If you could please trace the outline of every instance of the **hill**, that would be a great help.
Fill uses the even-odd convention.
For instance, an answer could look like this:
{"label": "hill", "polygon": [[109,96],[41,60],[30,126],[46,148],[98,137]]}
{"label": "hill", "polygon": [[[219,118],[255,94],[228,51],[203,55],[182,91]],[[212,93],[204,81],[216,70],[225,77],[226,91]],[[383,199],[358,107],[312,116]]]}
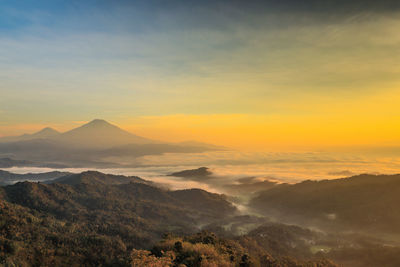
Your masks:
{"label": "hill", "polygon": [[[389,242],[349,233],[331,234],[311,230],[296,226],[272,222],[267,219],[253,216],[236,216],[238,211],[227,201],[225,196],[197,189],[170,191],[159,188],[138,177],[127,177],[90,171],[79,174],[68,175],[52,181],[50,184],[22,182],[0,188],[0,263],[7,266],[174,266],[253,266],[273,266],[277,267],[298,266],[337,266],[328,259],[332,259],[346,266],[395,266],[400,262],[398,246]],[[218,235],[207,232],[195,233],[202,229],[214,229]],[[358,185],[357,177],[350,181]],[[386,177],[391,181],[395,177]]]}
{"label": "hill", "polygon": [[250,202],[250,206],[259,212],[278,218],[283,221],[299,223],[305,225],[321,227],[325,229],[362,230],[373,232],[399,233],[400,214],[398,210],[397,204],[400,200],[400,175],[372,175],[365,174],[352,177],[332,180],[312,181],[306,181],[292,185],[288,184],[277,185],[261,193]]}
{"label": "hill", "polygon": [[177,172],[172,173],[167,176],[172,176],[188,178],[193,179],[206,179],[213,174],[212,173],[207,167],[200,167],[200,168],[188,170],[185,170]]}
{"label": "hill", "polygon": [[152,182],[148,181],[136,176],[129,176],[117,175],[105,174],[100,172],[94,171],[88,171],[77,174],[67,174],[55,179],[46,182],[50,184],[56,183],[72,185],[83,184],[91,184],[96,185],[94,184],[109,185],[123,184],[134,183],[139,183],[152,184]]}
{"label": "hill", "polygon": [[70,221],[77,220],[90,224],[101,224],[107,220],[116,223],[123,222],[144,225],[143,233],[150,239],[160,235],[160,226],[164,224],[164,229],[181,229],[181,231],[195,229],[200,224],[235,213],[236,209],[222,196],[204,191],[200,193],[188,191],[183,194],[192,196],[199,202],[206,203],[210,206],[199,207],[198,203],[183,200],[180,191],[169,191],[147,184],[144,180],[137,177],[128,177],[102,174],[97,172],[86,172],[81,174],[66,176],[51,184],[24,182],[8,186],[3,188],[5,199],[12,203],[54,216],[58,219]]}
{"label": "hill", "polygon": [[[86,172],[81,174],[63,177],[62,182],[49,184],[22,182],[0,188],[0,249],[0,259],[2,263],[9,260],[18,265],[37,262],[41,264],[70,266],[70,264],[96,266],[105,264],[109,266],[122,266],[129,255],[129,251],[134,248],[142,249],[151,247],[165,232],[190,233],[198,231],[200,225],[234,214],[236,210],[224,197],[204,191],[167,191],[145,183],[145,181],[137,177],[128,177],[108,175],[96,172]],[[208,206],[184,200],[183,195],[190,197],[191,193],[196,201],[206,203]]]}
{"label": "hill", "polygon": [[[133,183],[121,185],[87,184],[66,185],[57,183],[49,185],[26,182],[1,188],[0,193],[0,262],[7,266],[158,266],[216,266],[261,266],[274,266],[278,267],[291,266],[336,266],[328,260],[306,261],[288,257],[274,258],[260,247],[255,251],[249,243],[220,238],[210,233],[203,233],[182,236],[183,233],[194,233],[197,229],[196,224],[204,218],[206,206],[200,211],[165,191],[140,183]],[[217,215],[220,220],[230,214],[215,211],[208,219],[213,218]],[[196,199],[202,201],[201,196],[209,197],[203,190]],[[156,243],[164,232],[176,233],[164,235],[164,239]],[[203,215],[198,218],[189,216],[197,213]],[[216,199],[218,195],[212,195],[211,199]],[[184,195],[191,192],[185,190]],[[211,206],[209,210],[216,209]]]}
{"label": "hill", "polygon": [[235,240],[221,238],[210,232],[203,231],[203,232],[188,236],[178,236],[168,235],[150,251],[142,250],[133,250],[131,254],[132,266],[191,266],[220,266],[233,267],[237,266],[244,267],[269,266],[274,267],[287,267],[291,266],[302,267],[312,266],[325,267],[334,267],[338,265],[326,259],[300,260],[289,257],[276,258],[270,255],[267,251],[260,247],[257,250],[247,244],[243,244]]}

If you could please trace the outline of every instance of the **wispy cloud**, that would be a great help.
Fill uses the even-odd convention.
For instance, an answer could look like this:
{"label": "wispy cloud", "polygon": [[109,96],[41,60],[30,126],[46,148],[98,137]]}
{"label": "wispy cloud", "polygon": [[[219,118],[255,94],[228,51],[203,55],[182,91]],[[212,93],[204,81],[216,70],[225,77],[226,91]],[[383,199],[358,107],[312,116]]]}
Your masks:
{"label": "wispy cloud", "polygon": [[[53,123],[59,121],[90,120],[97,117],[112,118],[123,121],[122,117],[153,116],[180,114],[231,114],[257,114],[252,121],[260,127],[247,130],[242,126],[242,140],[272,140],[269,144],[279,142],[273,137],[286,136],[282,142],[302,144],[324,137],[336,144],[356,142],[360,131],[364,132],[362,143],[378,143],[395,139],[397,129],[400,46],[398,31],[400,20],[398,3],[390,1],[256,1],[250,4],[239,1],[170,2],[150,1],[101,1],[94,5],[90,3],[65,2],[60,7],[47,1],[38,3],[28,2],[18,7],[8,0],[1,9],[0,58],[0,105],[5,112],[1,114],[3,123],[23,122],[28,123],[46,121]],[[209,131],[213,125],[206,125],[208,135],[226,135],[235,130],[233,122],[225,133]],[[175,133],[192,131],[193,123]],[[381,135],[374,132],[381,121],[383,129]]]}

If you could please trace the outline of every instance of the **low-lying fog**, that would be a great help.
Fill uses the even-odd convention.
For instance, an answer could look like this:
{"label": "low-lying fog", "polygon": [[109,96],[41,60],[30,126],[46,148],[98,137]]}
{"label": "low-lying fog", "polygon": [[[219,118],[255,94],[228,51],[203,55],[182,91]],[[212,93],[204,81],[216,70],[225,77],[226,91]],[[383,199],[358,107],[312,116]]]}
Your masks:
{"label": "low-lying fog", "polygon": [[[97,168],[98,171],[111,174],[133,175],[165,185],[172,189],[201,188],[212,192],[242,194],[246,191],[250,193],[257,189],[269,186],[269,182],[276,182],[293,183],[305,180],[315,180],[341,178],[363,173],[379,173],[392,174],[400,172],[400,158],[392,157],[370,157],[348,154],[346,156],[323,152],[295,153],[257,153],[230,151],[218,151],[205,153],[177,153],[139,157],[135,163],[139,167],[119,168]],[[55,170],[72,172],[77,173],[88,170],[94,170],[94,168],[65,168],[61,169],[30,167],[13,167],[2,169],[15,173],[34,173],[47,172]],[[190,178],[167,176],[169,174],[179,171],[198,168],[202,166],[208,167],[212,175],[205,177],[194,177]]]}
{"label": "low-lying fog", "polygon": [[[375,174],[379,173],[390,174],[400,173],[400,158],[392,157],[378,157],[354,155],[340,156],[330,153],[316,152],[310,153],[251,153],[220,151],[222,152],[173,154],[140,157],[130,164],[138,167],[114,168],[64,168],[60,169],[29,167],[15,167],[2,169],[10,172],[20,174],[56,171],[79,173],[89,170],[97,170],[104,173],[137,176],[171,189],[201,188],[211,192],[227,194],[229,200],[236,205],[241,212],[232,217],[198,226],[220,234],[249,235],[267,246],[269,250],[273,251],[268,242],[279,242],[282,246],[278,252],[284,250],[306,258],[320,253],[344,266],[387,266],[381,264],[389,259],[395,264],[400,261],[398,254],[400,247],[400,235],[398,229],[399,218],[391,211],[397,208],[398,194],[395,187],[391,193],[381,198],[380,191],[368,186],[357,187],[356,191],[361,193],[353,197],[352,191],[354,187],[349,187],[350,191],[335,191],[339,186],[329,187],[331,191],[312,190],[319,201],[308,198],[307,190],[303,192],[302,198],[297,198],[298,189],[283,191],[282,197],[256,199],[264,195],[257,193],[273,187],[277,183],[296,183],[300,181],[343,178],[363,173]],[[280,210],[268,209],[268,205],[284,207]],[[372,196],[358,201],[358,197],[367,195]],[[360,181],[356,178],[352,179],[356,185]],[[125,166],[130,162],[124,161]],[[386,204],[385,199],[391,200]]]}

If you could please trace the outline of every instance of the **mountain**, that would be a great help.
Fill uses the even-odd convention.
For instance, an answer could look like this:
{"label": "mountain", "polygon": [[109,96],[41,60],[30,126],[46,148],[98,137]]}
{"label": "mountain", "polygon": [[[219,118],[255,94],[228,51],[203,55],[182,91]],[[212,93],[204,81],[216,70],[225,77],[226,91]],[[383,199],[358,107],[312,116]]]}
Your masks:
{"label": "mountain", "polygon": [[33,173],[21,174],[17,174],[2,170],[0,170],[0,185],[5,185],[23,181],[42,181],[55,179],[61,177],[68,175],[72,174],[68,172],[61,172],[57,171],[42,173]]}
{"label": "mountain", "polygon": [[129,176],[117,175],[105,174],[100,172],[94,171],[87,171],[77,174],[73,174],[63,175],[63,176],[53,180],[47,181],[47,183],[58,183],[71,185],[82,184],[91,184],[96,185],[94,184],[109,185],[125,184],[134,183],[142,183],[152,185],[153,183],[136,176]]}
{"label": "mountain", "polygon": [[367,231],[371,233],[400,233],[400,214],[397,209],[400,202],[400,175],[376,175],[364,174],[346,178],[317,181],[306,181],[295,184],[278,184],[269,189],[262,192],[250,201],[250,206],[258,212],[275,217],[283,221],[322,228],[328,230],[350,230]]}
{"label": "mountain", "polygon": [[177,172],[172,173],[167,176],[170,176],[181,177],[193,179],[197,180],[200,179],[208,179],[212,174],[212,172],[206,167],[202,167],[195,169],[185,170]]}
{"label": "mountain", "polygon": [[149,139],[132,134],[114,125],[109,123],[105,120],[95,119],[90,122],[79,127],[66,132],[57,137],[56,140],[65,144],[75,146],[97,148],[101,148],[112,147],[127,144],[140,144],[153,143],[154,141]]}
{"label": "mountain", "polygon": [[19,136],[15,136],[5,137],[0,138],[0,142],[14,142],[30,140],[37,139],[41,139],[54,138],[60,135],[60,133],[52,128],[48,127],[47,127],[35,133],[31,134],[24,134]]}
{"label": "mountain", "polygon": [[[136,211],[144,216],[154,216],[158,212],[156,208],[152,211],[144,209],[138,209],[138,203],[142,203],[146,205],[164,205],[177,210],[175,211],[182,214],[174,219],[178,221],[185,218],[196,224],[214,217],[219,218],[223,216],[235,213],[236,209],[227,201],[225,196],[207,192],[207,191],[195,189],[191,190],[183,190],[171,191],[160,188],[150,182],[135,176],[112,175],[94,171],[88,171],[78,174],[68,175],[52,181],[47,184],[39,183],[22,182],[12,185],[4,187],[7,199],[17,204],[28,203],[30,208],[43,208],[49,211],[53,208],[55,213],[60,213],[58,209],[67,204],[68,201],[71,201],[70,205],[78,205],[85,208],[94,207],[100,209],[103,204],[108,201],[110,209],[114,202],[121,213],[126,212]],[[205,203],[201,207],[199,203]],[[196,217],[196,221],[191,221]],[[186,208],[185,215],[183,213]]]}
{"label": "mountain", "polygon": [[165,143],[159,142],[132,134],[118,127],[103,120],[96,119],[88,123],[63,133],[59,133],[49,128],[46,128],[39,132],[34,134],[17,137],[3,138],[0,144],[0,157],[24,160],[32,166],[80,167],[102,168],[109,167],[128,167],[137,166],[137,158],[148,155],[158,155],[166,153],[199,153],[209,151],[214,151],[220,149],[206,145],[203,146],[198,143],[191,145],[187,144]]}
{"label": "mountain", "polygon": [[[133,179],[128,177],[109,175],[97,172],[86,172],[78,175],[72,175],[60,183],[56,182],[49,184],[26,182],[22,182],[0,188],[0,200],[28,209],[32,213],[50,217],[68,225],[76,224],[74,232],[84,232],[90,235],[101,235],[119,237],[131,248],[142,248],[148,246],[160,237],[164,232],[171,231],[178,233],[189,233],[198,230],[199,225],[218,220],[236,213],[236,208],[222,196],[204,191],[184,192],[184,196],[191,193],[198,203],[182,200],[181,191],[168,191],[146,183],[141,178]],[[130,181],[126,183],[109,183],[109,181],[123,180]],[[86,246],[81,244],[82,250]],[[205,203],[202,207],[199,203]],[[140,182],[131,182],[135,180]]]}
{"label": "mountain", "polygon": [[271,188],[276,185],[277,185],[277,182],[266,179],[259,180],[257,177],[245,177],[237,180],[233,183],[228,184],[224,185],[222,189],[226,192],[231,195],[238,196],[248,196],[253,194],[257,194],[257,192],[263,191]]}
{"label": "mountain", "polygon": [[60,145],[78,147],[103,148],[108,148],[121,145],[132,144],[143,144],[152,143],[155,141],[132,134],[104,120],[98,119],[94,119],[88,123],[63,133],[61,133],[49,127],[43,129],[38,132],[31,134],[25,134],[20,136],[0,138],[0,142],[4,143],[9,142],[31,141],[34,140],[50,140]]}
{"label": "mountain", "polygon": [[228,201],[226,196],[218,194],[208,192],[204,190],[200,189],[187,189],[183,190],[170,191],[170,195],[182,202],[186,204],[197,210],[205,211],[210,210],[211,212],[211,207],[217,211],[223,214],[231,214],[232,212],[231,207],[227,206],[226,203]]}
{"label": "mountain", "polygon": [[[140,182],[130,182],[125,184],[105,183],[103,181],[130,180],[129,177],[107,175],[99,172],[86,172],[76,175],[67,176],[73,183],[67,184],[55,183],[49,184],[22,182],[0,188],[0,254],[1,264],[8,266],[227,266],[279,266],[336,266],[328,260],[305,261],[286,257],[274,258],[259,246],[254,251],[255,241],[248,239],[237,241],[220,238],[213,234],[205,232],[194,234],[203,225],[231,217],[236,214],[236,210],[223,196],[196,189],[173,191],[168,191]],[[157,243],[163,235],[163,241]]]}
{"label": "mountain", "polygon": [[[238,216],[237,210],[227,201],[225,196],[198,189],[169,191],[159,188],[138,177],[127,177],[119,175],[110,175],[93,171],[64,176],[60,181],[55,180],[50,184],[26,182],[0,187],[0,259],[5,266],[184,266],[273,266],[280,267],[295,266],[304,267],[311,266],[332,267],[337,266],[331,259],[346,267],[398,266],[400,259],[400,247],[389,242],[348,232],[331,233],[306,229],[298,226],[281,224],[256,216]],[[374,186],[396,180],[400,177],[388,176],[379,181],[369,176],[358,176],[348,180],[349,184],[374,183]],[[217,235],[207,231],[212,229],[218,231]]]}
{"label": "mountain", "polygon": [[28,134],[27,136],[26,134],[22,136],[25,136],[25,139],[31,139],[48,138],[52,138],[57,136],[60,135],[60,132],[57,131],[50,127],[47,127],[35,133],[30,135]]}

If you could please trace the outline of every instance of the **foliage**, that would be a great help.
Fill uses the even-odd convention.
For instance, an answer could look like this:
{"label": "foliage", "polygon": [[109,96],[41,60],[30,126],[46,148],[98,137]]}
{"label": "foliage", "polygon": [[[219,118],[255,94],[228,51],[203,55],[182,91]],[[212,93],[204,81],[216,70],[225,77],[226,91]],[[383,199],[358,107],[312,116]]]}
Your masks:
{"label": "foliage", "polygon": [[328,230],[362,230],[375,232],[396,234],[400,233],[400,229],[398,226],[400,222],[400,213],[396,204],[400,202],[400,175],[371,175],[365,174],[348,178],[331,180],[313,181],[306,181],[292,185],[284,184],[275,186],[261,193],[251,201],[250,205],[258,211],[270,216],[274,216],[282,221],[301,224],[302,225],[314,226]]}
{"label": "foliage", "polygon": [[136,249],[150,248],[166,230],[181,234],[197,232],[197,224],[203,221],[217,219],[235,212],[235,208],[221,196],[205,192],[196,195],[197,201],[209,203],[210,207],[204,207],[200,208],[180,199],[179,193],[167,191],[144,183],[114,184],[95,183],[98,178],[88,181],[93,174],[88,175],[84,173],[86,183],[75,183],[77,177],[73,176],[74,184],[46,184],[26,182],[0,188],[0,263],[7,264],[13,263],[19,266],[34,265],[39,266],[129,266],[131,250]]}

